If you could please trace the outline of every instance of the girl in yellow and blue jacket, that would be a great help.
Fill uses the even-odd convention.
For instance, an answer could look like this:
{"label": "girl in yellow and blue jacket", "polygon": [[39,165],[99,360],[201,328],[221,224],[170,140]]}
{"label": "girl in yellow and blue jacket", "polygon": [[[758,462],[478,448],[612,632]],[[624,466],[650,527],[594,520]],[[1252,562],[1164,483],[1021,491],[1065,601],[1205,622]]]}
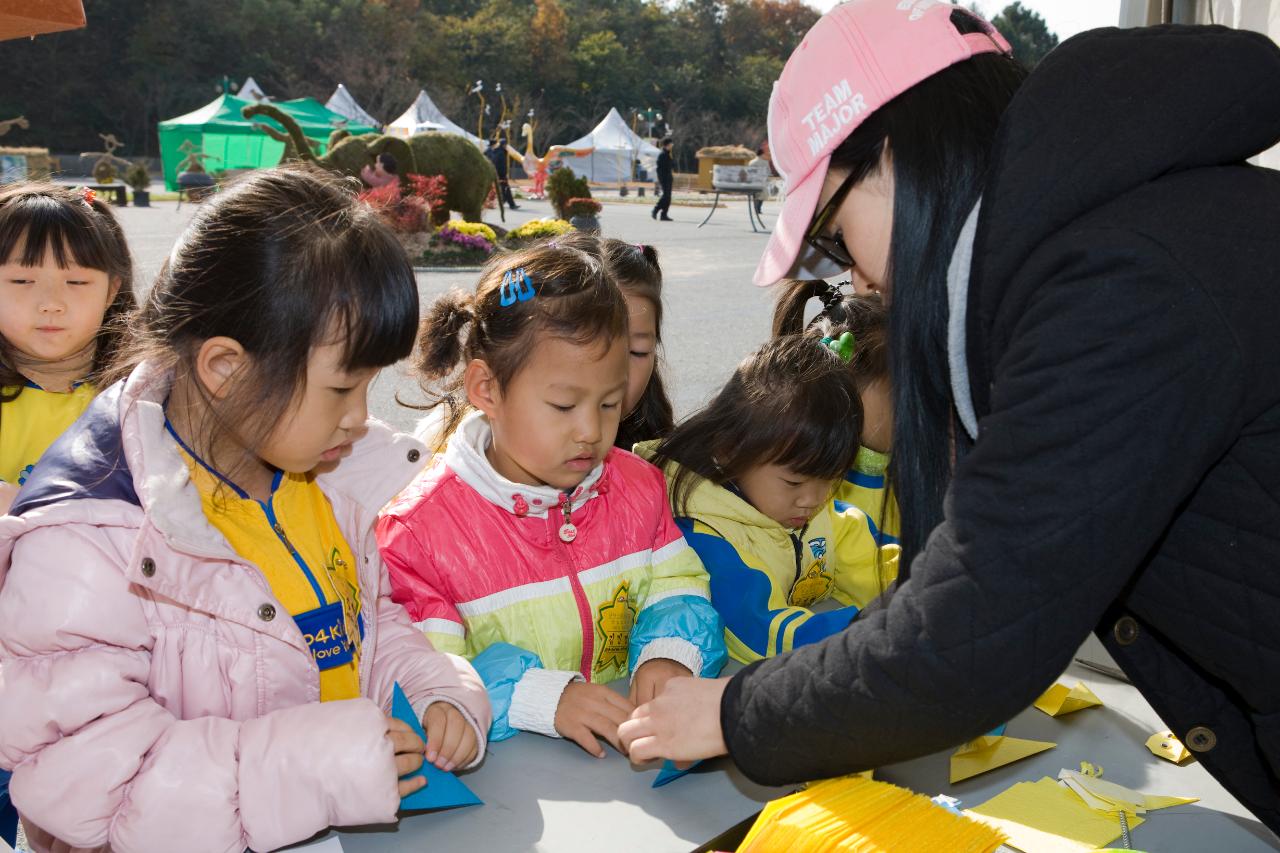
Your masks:
{"label": "girl in yellow and blue jacket", "polygon": [[[783,284],[776,303],[773,324],[773,337],[800,333],[826,338],[849,330],[856,341],[849,363],[862,405],[863,420],[857,456],[835,490],[836,510],[851,506],[861,510],[872,535],[880,545],[897,544],[900,525],[897,503],[887,485],[887,471],[893,431],[893,415],[887,344],[887,312],[879,296],[846,295],[842,290],[845,283],[829,284],[824,281],[795,280]],[[821,310],[806,324],[804,320],[805,308],[813,298],[821,301]]]}
{"label": "girl in yellow and blue jacket", "polygon": [[[730,380],[706,408],[680,424],[665,440],[639,445],[637,451],[664,470],[676,523],[710,574],[712,603],[723,619],[728,650],[734,658],[747,663],[817,641],[843,629],[895,577],[897,545],[879,546],[864,513],[852,505],[837,506],[833,493],[856,458],[863,417],[857,387],[848,365],[856,341],[843,331],[836,339],[799,335],[776,338],[738,366]],[[814,607],[830,599],[838,606],[817,612]]]}

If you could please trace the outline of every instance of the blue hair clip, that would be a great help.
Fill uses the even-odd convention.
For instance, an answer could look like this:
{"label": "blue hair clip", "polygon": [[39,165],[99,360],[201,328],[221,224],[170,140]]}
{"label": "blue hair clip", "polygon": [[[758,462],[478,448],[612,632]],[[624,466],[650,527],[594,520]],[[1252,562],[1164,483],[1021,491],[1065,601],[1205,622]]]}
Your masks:
{"label": "blue hair clip", "polygon": [[524,268],[520,267],[515,270],[505,272],[500,288],[500,307],[508,307],[529,300],[535,296],[532,280],[527,274]]}

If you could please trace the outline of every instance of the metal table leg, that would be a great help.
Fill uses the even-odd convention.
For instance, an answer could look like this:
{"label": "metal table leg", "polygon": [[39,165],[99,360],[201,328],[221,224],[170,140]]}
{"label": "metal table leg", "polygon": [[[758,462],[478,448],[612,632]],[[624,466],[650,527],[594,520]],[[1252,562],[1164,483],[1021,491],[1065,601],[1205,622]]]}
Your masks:
{"label": "metal table leg", "polygon": [[718,206],[718,202],[720,195],[719,191],[717,191],[712,205],[710,211],[698,227],[699,228],[703,227],[707,223],[714,213]]}

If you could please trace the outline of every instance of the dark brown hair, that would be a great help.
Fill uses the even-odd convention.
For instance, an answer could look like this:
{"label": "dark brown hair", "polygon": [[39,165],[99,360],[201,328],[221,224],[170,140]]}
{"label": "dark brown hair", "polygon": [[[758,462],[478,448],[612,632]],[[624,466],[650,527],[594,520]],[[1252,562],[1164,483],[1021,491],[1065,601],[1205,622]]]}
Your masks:
{"label": "dark brown hair", "polygon": [[[95,349],[89,376],[83,378],[101,386],[108,365],[124,340],[124,321],[135,305],[132,262],[122,229],[107,205],[101,201],[87,201],[85,191],[44,182],[18,183],[0,191],[0,261],[9,261],[20,244],[23,252],[15,260],[22,266],[33,267],[43,264],[52,255],[53,262],[64,269],[73,264],[106,272],[118,291],[107,309],[94,343]],[[17,398],[27,381],[20,371],[10,344],[0,335],[0,387],[16,387],[15,392],[0,398],[4,402]]]}
{"label": "dark brown hair", "polygon": [[600,239],[600,251],[608,270],[624,294],[647,300],[653,306],[658,352],[655,356],[654,370],[640,398],[630,412],[624,413],[614,445],[629,450],[639,442],[667,436],[674,427],[674,412],[663,380],[661,355],[663,308],[662,292],[663,280],[657,251],[652,245],[638,245],[611,238]]}
{"label": "dark brown hair", "polygon": [[[887,336],[888,314],[881,297],[843,293],[842,284],[830,284],[822,280],[792,280],[781,284],[773,318],[772,335],[810,334],[819,337],[838,338],[845,330],[854,334],[855,346],[850,364],[860,392],[875,382],[887,382],[890,377]],[[814,298],[821,299],[822,307],[815,317],[806,324],[803,319],[807,303]]]}
{"label": "dark brown hair", "polygon": [[812,336],[792,335],[774,339],[738,365],[729,381],[705,408],[680,423],[658,446],[654,461],[660,468],[673,461],[682,467],[669,488],[674,514],[686,516],[688,497],[704,478],[718,485],[734,481],[750,468],[771,463],[785,466],[804,476],[835,480],[847,471],[857,455],[862,424],[862,407],[853,375],[841,358]]}
{"label": "dark brown hair", "polygon": [[[607,345],[627,332],[627,313],[624,299],[599,256],[559,237],[515,251],[497,254],[485,265],[474,293],[454,290],[433,301],[419,327],[416,367],[420,381],[430,400],[425,409],[445,405],[442,438],[451,436],[469,405],[462,392],[463,366],[473,359],[484,359],[502,389],[523,369],[541,333],[582,345],[603,342]],[[517,300],[517,271],[522,271],[531,295]]]}
{"label": "dark brown hair", "polygon": [[[353,186],[311,166],[264,169],[243,178],[205,204],[178,241],[138,313],[129,346],[112,370],[122,378],[144,359],[174,368],[179,379],[194,373],[194,359],[202,342],[217,335],[233,338],[251,355],[250,372],[226,400],[213,401],[199,382],[193,383],[206,400],[209,415],[196,446],[212,449],[214,431],[230,431],[246,449],[259,447],[305,388],[309,356],[314,347],[340,341],[343,347],[342,368],[348,371],[387,366],[407,356],[412,350],[418,314],[418,294],[412,267],[398,241],[374,211],[357,201]],[[214,468],[232,474],[212,459]]]}

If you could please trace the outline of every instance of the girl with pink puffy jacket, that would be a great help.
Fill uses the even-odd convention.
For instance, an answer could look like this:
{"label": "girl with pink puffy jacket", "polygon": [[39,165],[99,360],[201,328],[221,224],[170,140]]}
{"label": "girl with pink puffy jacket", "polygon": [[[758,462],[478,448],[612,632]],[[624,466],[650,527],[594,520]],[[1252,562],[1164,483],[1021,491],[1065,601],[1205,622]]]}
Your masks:
{"label": "girl with pink puffy jacket", "polygon": [[[367,418],[366,393],[376,372],[412,349],[418,311],[415,277],[394,236],[330,177],[302,170],[269,170],[247,178],[205,206],[176,246],[137,318],[120,377],[49,450],[0,525],[0,765],[13,771],[11,795],[36,850],[217,851],[267,850],[300,841],[330,826],[393,822],[401,798],[423,782],[400,780],[428,760],[445,769],[473,766],[482,755],[491,714],[483,685],[464,659],[436,651],[393,601],[373,531],[378,510],[421,469],[422,445]],[[397,681],[424,722],[430,747],[388,716]]]}

